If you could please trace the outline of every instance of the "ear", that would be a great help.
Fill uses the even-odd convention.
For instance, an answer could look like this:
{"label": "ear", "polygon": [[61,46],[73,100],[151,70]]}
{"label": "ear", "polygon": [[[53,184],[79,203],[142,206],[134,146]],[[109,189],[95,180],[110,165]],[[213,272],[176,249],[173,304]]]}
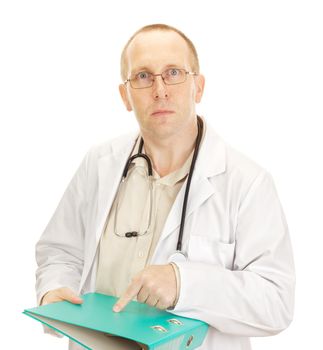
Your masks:
{"label": "ear", "polygon": [[128,111],[132,111],[132,107],[129,100],[127,93],[127,88],[125,84],[120,84],[119,87],[119,91],[124,104],[127,110]]}
{"label": "ear", "polygon": [[200,74],[195,77],[196,90],[195,99],[195,103],[199,103],[201,101],[203,94],[205,82],[205,77],[202,75]]}

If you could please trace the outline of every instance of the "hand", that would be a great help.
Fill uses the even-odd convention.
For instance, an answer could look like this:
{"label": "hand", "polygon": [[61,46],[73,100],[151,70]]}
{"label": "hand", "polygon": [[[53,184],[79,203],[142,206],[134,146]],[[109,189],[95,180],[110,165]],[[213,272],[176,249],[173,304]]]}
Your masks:
{"label": "hand", "polygon": [[125,292],[113,307],[113,311],[118,312],[122,310],[135,296],[139,302],[149,304],[147,305],[153,306],[159,309],[166,309],[174,305],[176,297],[176,276],[173,267],[169,264],[167,265],[151,265],[147,267],[135,276]]}
{"label": "hand", "polygon": [[41,305],[44,305],[56,302],[63,301],[68,301],[74,304],[79,304],[83,303],[83,300],[78,296],[70,289],[66,287],[62,287],[48,292],[44,295],[41,301]]}

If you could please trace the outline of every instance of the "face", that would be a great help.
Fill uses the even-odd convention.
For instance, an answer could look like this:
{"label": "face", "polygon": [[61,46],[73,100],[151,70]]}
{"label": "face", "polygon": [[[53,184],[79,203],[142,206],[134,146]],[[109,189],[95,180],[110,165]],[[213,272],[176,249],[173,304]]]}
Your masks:
{"label": "face", "polygon": [[[148,136],[152,137],[167,138],[193,126],[196,119],[195,104],[200,102],[203,93],[204,83],[204,77],[201,75],[195,76],[191,75],[187,75],[185,82],[177,85],[166,85],[160,76],[155,77],[152,87],[141,89],[133,89],[129,83],[120,85],[119,90],[124,103],[128,111],[133,110],[138,121],[141,131]],[[192,72],[191,61],[191,54],[185,41],[178,33],[171,31],[151,31],[138,34],[130,44],[127,51],[127,78],[132,77],[136,74],[143,71],[155,74],[159,74],[170,68],[179,68]]]}

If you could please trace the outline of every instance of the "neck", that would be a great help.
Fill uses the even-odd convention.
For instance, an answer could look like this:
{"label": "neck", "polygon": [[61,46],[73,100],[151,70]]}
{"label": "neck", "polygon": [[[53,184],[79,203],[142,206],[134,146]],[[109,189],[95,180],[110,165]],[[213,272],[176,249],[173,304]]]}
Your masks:
{"label": "neck", "polygon": [[187,125],[187,127],[176,133],[166,138],[150,137],[143,133],[144,145],[146,154],[149,156],[152,162],[154,170],[162,177],[167,175],[181,168],[195,147],[196,138],[198,129],[196,118],[194,122]]}

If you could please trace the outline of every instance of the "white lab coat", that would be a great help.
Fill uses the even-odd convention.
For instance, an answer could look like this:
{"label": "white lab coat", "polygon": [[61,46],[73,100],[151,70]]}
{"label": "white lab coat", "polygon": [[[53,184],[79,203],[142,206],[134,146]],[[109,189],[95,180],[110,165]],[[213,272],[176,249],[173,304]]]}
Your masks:
{"label": "white lab coat", "polygon": [[[183,241],[183,249],[188,255],[188,261],[177,263],[180,271],[181,285],[180,297],[173,313],[202,320],[210,325],[206,339],[199,350],[242,350],[251,349],[249,337],[273,335],[285,329],[292,320],[294,299],[294,270],[292,252],[286,221],[271,177],[265,170],[226,144],[208,124],[200,150],[191,184]],[[36,247],[36,255],[38,264],[36,289],[39,301],[45,292],[65,285],[80,293],[94,292],[98,245],[108,213],[114,199],[124,166],[134,144],[137,134],[123,136],[91,149],[85,157],[65,192],[54,214]],[[176,247],[185,186],[183,185],[170,212],[150,264],[165,264]],[[73,349],[80,348],[72,344]]]}

